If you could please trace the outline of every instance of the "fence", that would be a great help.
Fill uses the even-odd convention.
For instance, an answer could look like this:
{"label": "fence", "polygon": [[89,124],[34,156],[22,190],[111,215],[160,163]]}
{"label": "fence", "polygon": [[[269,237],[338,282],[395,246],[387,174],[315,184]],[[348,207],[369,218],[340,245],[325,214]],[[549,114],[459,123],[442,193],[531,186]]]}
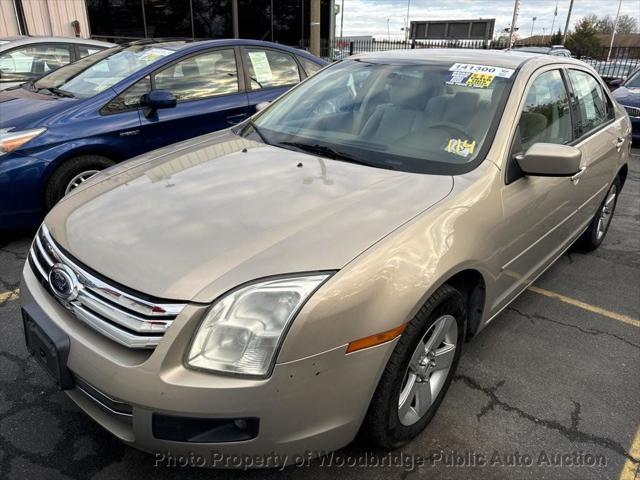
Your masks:
{"label": "fence", "polygon": [[[508,45],[508,40],[461,40],[453,41],[449,40],[433,41],[409,40],[343,39],[337,38],[333,48],[323,45],[323,56],[336,60],[360,53],[407,49],[440,48],[487,49],[506,49]],[[586,50],[579,50],[572,52],[572,56],[586,62],[596,69],[604,79],[624,78],[640,66],[640,46],[635,47],[613,47],[609,56],[609,47],[597,47]],[[545,47],[538,44],[528,44],[516,43],[513,48],[524,47]]]}

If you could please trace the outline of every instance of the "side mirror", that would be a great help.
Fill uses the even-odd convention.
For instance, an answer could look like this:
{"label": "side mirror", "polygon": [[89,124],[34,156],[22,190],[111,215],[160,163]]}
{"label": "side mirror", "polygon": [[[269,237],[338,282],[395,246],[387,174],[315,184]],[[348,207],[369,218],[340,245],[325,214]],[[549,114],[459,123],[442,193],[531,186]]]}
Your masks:
{"label": "side mirror", "polygon": [[608,88],[609,86],[610,91],[612,91],[618,88],[623,85],[624,81],[623,79],[617,78],[618,79],[613,79],[607,82]]}
{"label": "side mirror", "polygon": [[526,174],[532,176],[553,176],[555,177],[572,176],[579,172],[581,168],[581,158],[582,154],[580,150],[571,146],[543,143],[536,143],[529,148],[524,155],[517,156],[516,160],[521,170]]}
{"label": "side mirror", "polygon": [[171,108],[175,108],[177,103],[177,99],[170,91],[164,90],[151,90],[149,93],[145,94],[141,97],[140,105],[152,111],[159,109]]}
{"label": "side mirror", "polygon": [[259,112],[269,106],[271,102],[267,101],[265,101],[257,104],[255,108],[256,108],[256,112]]}

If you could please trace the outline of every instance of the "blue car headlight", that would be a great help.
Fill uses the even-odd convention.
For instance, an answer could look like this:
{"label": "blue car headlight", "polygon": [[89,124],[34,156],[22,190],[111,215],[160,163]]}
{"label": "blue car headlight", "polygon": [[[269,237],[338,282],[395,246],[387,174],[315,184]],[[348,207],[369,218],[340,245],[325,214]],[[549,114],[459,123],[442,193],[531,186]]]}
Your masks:
{"label": "blue car headlight", "polygon": [[40,128],[17,131],[12,131],[13,127],[10,128],[0,129],[0,156],[5,155],[19,148],[28,142],[45,132],[47,128]]}

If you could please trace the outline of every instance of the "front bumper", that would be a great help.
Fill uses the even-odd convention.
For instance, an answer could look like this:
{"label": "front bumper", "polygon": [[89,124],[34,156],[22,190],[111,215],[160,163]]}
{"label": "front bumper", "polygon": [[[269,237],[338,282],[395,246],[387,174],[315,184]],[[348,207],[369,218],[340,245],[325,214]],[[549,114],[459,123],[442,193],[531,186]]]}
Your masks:
{"label": "front bumper", "polygon": [[0,157],[0,230],[34,226],[41,222],[43,214],[43,192],[44,178],[47,162],[35,157],[13,152]]}
{"label": "front bumper", "polygon": [[[190,305],[180,314],[158,347],[152,351],[128,349],[102,336],[78,320],[55,300],[40,283],[27,263],[24,268],[21,290],[21,304],[36,303],[57,326],[69,336],[70,346],[67,366],[73,374],[91,387],[83,388],[79,384],[67,393],[81,409],[123,442],[161,457],[193,455],[206,459],[275,455],[290,462],[301,456],[312,457],[341,447],[353,440],[361,424],[378,381],[396,341],[345,355],[346,345],[302,359],[277,364],[269,379],[251,379],[217,375],[186,369],[182,363],[183,354],[190,337],[189,327],[204,313],[205,307]],[[169,441],[156,438],[153,429],[153,414],[159,415],[207,419],[251,418],[260,420],[257,435],[250,440],[218,443]],[[210,466],[239,466],[221,461]],[[122,404],[130,406],[130,413],[120,408]]]}

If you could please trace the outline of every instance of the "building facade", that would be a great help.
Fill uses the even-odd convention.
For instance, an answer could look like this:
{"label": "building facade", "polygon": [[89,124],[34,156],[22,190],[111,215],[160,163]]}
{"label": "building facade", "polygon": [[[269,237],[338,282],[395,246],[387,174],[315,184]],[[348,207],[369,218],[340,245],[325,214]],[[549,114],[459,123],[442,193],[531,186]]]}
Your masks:
{"label": "building facade", "polygon": [[[119,42],[143,38],[161,38],[171,37],[205,39],[210,38],[245,38],[267,40],[292,46],[305,48],[309,46],[311,0],[0,0],[0,36],[23,35],[55,35],[68,36],[75,35]],[[321,18],[320,27],[321,45],[328,45],[334,33],[334,0],[321,0]],[[73,21],[78,22],[74,28]]]}

